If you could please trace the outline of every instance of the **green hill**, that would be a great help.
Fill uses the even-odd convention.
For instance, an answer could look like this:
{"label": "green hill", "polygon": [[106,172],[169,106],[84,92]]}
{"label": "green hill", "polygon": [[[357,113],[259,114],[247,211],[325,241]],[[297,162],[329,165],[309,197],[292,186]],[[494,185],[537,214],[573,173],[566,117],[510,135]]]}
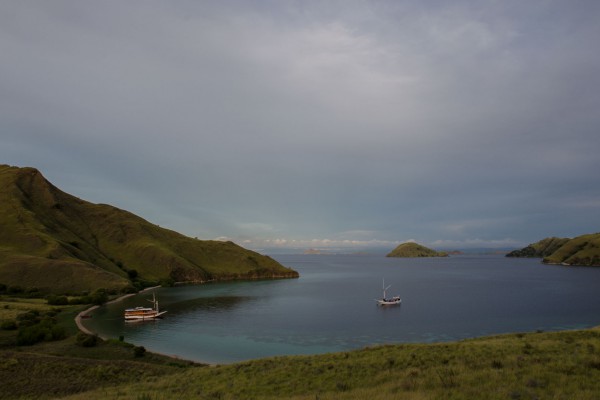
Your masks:
{"label": "green hill", "polygon": [[573,239],[569,240],[562,246],[548,256],[544,257],[543,262],[549,264],[581,265],[584,266],[600,266],[600,233],[579,236]]}
{"label": "green hill", "polygon": [[271,258],[245,249],[231,242],[205,241],[190,238],[173,231],[159,227],[133,214],[109,205],[90,203],[63,192],[46,180],[38,170],[0,165],[0,225],[0,283],[25,288],[36,288],[42,292],[75,293],[103,288],[117,291],[132,290],[132,284],[159,282],[200,282],[214,280],[298,277],[298,273],[283,266]]}
{"label": "green hill", "polygon": [[550,255],[563,245],[571,239],[566,238],[562,238],[550,237],[529,245],[522,249],[512,251],[505,256],[510,257],[540,258],[542,258]]}
{"label": "green hill", "polygon": [[446,257],[449,255],[445,252],[438,252],[413,242],[407,242],[399,245],[386,256],[389,257],[405,257],[409,258],[422,257]]}
{"label": "green hill", "polygon": [[535,243],[531,244],[524,248],[507,254],[507,257],[532,257],[543,258],[543,262],[547,264],[579,265],[582,266],[600,266],[600,233],[582,235],[572,239],[554,238],[547,238]]}

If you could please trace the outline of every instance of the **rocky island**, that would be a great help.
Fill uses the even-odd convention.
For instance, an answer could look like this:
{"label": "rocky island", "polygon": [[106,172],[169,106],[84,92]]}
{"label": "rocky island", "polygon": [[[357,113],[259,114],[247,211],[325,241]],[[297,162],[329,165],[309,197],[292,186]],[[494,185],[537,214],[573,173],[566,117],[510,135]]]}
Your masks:
{"label": "rocky island", "polygon": [[447,257],[449,253],[443,252],[439,252],[413,242],[407,242],[399,245],[385,257],[404,257],[408,258],[423,257]]}

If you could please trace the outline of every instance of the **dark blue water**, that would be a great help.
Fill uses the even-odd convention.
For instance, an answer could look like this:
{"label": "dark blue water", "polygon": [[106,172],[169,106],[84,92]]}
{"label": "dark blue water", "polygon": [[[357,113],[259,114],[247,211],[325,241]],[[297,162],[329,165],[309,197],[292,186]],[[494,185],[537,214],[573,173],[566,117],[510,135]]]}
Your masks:
{"label": "dark blue water", "polygon": [[[86,322],[86,326],[104,336],[116,338],[121,335],[128,341],[155,351],[201,362],[226,363],[277,355],[322,353],[361,348],[372,344],[446,341],[499,333],[582,328],[600,325],[600,268],[580,268],[544,265],[535,259],[513,259],[500,256],[455,256],[446,258],[406,259],[378,256],[318,255],[281,255],[274,258],[299,272],[301,279],[209,284],[155,290],[163,309],[169,310],[162,321],[125,323],[122,318],[124,308],[147,304],[148,292],[101,308]],[[391,286],[386,295],[401,295],[402,306],[380,307],[376,305],[384,278]]]}

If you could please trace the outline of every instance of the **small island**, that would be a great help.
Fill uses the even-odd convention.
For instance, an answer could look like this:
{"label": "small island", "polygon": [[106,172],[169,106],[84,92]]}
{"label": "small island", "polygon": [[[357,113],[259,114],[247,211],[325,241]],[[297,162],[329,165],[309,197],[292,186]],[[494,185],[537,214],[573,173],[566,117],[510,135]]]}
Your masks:
{"label": "small island", "polygon": [[439,252],[421,245],[417,243],[413,242],[407,242],[399,245],[386,256],[387,257],[409,258],[426,257],[448,257],[448,253],[444,252]]}

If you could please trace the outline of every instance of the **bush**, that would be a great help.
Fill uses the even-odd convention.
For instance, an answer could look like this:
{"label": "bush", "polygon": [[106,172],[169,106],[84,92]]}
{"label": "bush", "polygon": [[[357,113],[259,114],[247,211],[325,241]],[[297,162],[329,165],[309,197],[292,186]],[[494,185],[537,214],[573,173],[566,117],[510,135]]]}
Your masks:
{"label": "bush", "polygon": [[40,317],[39,311],[35,310],[30,310],[30,311],[23,313],[19,314],[16,318],[19,323],[19,325],[32,325],[37,323],[41,320]]}
{"label": "bush", "polygon": [[133,269],[132,270],[128,270],[127,272],[129,279],[133,280],[137,278],[138,277],[138,273],[137,270]]}
{"label": "bush", "polygon": [[134,356],[138,358],[141,357],[142,357],[145,355],[146,349],[142,346],[137,346],[135,347],[134,348]]}
{"label": "bush", "polygon": [[66,339],[67,335],[65,328],[61,326],[57,325],[53,325],[50,330],[50,340],[54,341],[59,340]]}
{"label": "bush", "polygon": [[32,345],[42,341],[46,339],[47,335],[51,337],[51,332],[45,327],[39,324],[28,326],[20,326],[17,337],[17,346]]}
{"label": "bush", "polygon": [[7,321],[3,321],[0,325],[0,329],[5,330],[16,330],[17,328],[17,324],[15,320],[5,320]]}
{"label": "bush", "polygon": [[76,341],[77,345],[79,345],[83,347],[93,347],[97,345],[99,338],[95,335],[89,335],[82,332],[81,332],[76,336]]}
{"label": "bush", "polygon": [[90,299],[92,304],[97,305],[101,305],[108,301],[108,296],[107,292],[103,289],[99,289],[93,293]]}
{"label": "bush", "polygon": [[25,289],[19,286],[9,286],[7,290],[7,293],[10,294],[20,294],[24,293]]}
{"label": "bush", "polygon": [[32,345],[42,341],[51,341],[64,339],[67,335],[64,327],[57,325],[57,320],[49,316],[41,318],[38,311],[29,311],[29,312],[21,314],[17,316],[18,324],[17,345],[21,346],[28,345]]}
{"label": "bush", "polygon": [[47,303],[50,305],[68,305],[69,303],[69,299],[65,296],[63,296],[51,295],[47,297]]}

